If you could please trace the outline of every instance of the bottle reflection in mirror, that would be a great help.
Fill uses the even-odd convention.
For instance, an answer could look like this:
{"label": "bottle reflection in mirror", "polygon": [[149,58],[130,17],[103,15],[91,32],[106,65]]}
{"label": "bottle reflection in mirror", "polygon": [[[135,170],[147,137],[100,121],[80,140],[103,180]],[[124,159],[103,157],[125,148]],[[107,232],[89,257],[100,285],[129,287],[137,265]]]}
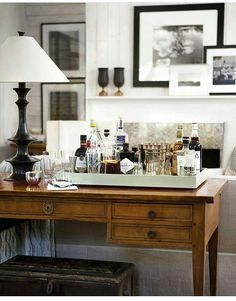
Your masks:
{"label": "bottle reflection in mirror", "polygon": [[106,87],[107,87],[109,81],[108,74],[108,68],[98,68],[98,83],[101,88],[102,86],[102,91],[99,92],[99,96],[106,96],[109,94],[103,89]]}
{"label": "bottle reflection in mirror", "polygon": [[115,96],[123,96],[123,92],[119,90],[121,89],[120,88],[124,85],[124,68],[120,67],[116,67],[115,69],[114,67],[114,80],[113,78],[114,85],[119,89],[115,92]]}

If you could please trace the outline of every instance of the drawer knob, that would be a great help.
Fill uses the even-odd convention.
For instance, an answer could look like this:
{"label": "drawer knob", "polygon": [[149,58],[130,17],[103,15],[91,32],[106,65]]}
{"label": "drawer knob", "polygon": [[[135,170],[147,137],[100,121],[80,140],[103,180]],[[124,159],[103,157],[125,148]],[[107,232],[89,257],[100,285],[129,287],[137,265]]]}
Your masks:
{"label": "drawer knob", "polygon": [[155,239],[157,235],[155,231],[149,230],[151,231],[148,231],[147,235],[149,239]]}
{"label": "drawer knob", "polygon": [[148,212],[148,216],[151,220],[152,219],[156,218],[157,215],[155,211],[151,210]]}
{"label": "drawer knob", "polygon": [[43,206],[43,212],[47,215],[48,215],[52,214],[54,209],[53,204],[51,201],[44,201]]}

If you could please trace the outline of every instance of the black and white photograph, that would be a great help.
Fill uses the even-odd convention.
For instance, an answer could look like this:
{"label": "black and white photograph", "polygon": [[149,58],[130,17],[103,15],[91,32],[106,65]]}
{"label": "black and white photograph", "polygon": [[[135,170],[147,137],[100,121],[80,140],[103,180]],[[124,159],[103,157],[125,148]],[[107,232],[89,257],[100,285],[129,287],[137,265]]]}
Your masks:
{"label": "black and white photograph", "polygon": [[213,57],[213,85],[235,85],[236,69],[236,56],[217,56]]}
{"label": "black and white photograph", "polygon": [[64,73],[68,78],[78,78],[85,77],[85,23],[61,23],[55,24],[51,24],[42,24],[41,29],[41,33],[42,45],[44,49],[55,63]]}
{"label": "black and white photograph", "polygon": [[77,120],[78,118],[78,114],[77,110],[78,104],[78,92],[73,92],[63,91],[61,92],[57,91],[54,91],[50,92],[50,100],[49,98],[50,104],[50,120]]}
{"label": "black and white photograph", "polygon": [[218,3],[212,4],[199,4],[148,6],[138,6],[134,7],[134,50],[133,87],[169,87],[169,69],[171,65],[190,64],[204,64],[204,46],[214,46],[223,44],[224,20],[224,4]]}
{"label": "black and white photograph", "polygon": [[48,84],[41,84],[41,93],[42,97],[41,101],[42,115],[42,132],[46,132],[46,124],[48,120],[85,120],[85,83],[69,83],[65,84],[50,83]]}
{"label": "black and white photograph", "polygon": [[209,65],[209,75],[208,79],[209,87],[209,91],[211,95],[217,94],[221,95],[228,94],[236,94],[236,45],[223,45],[225,46],[211,47],[204,47],[204,58],[205,62]]}
{"label": "black and white photograph", "polygon": [[153,27],[153,67],[163,66],[163,65],[167,66],[175,64],[201,64],[203,61],[203,25],[188,25],[184,26],[171,26]]}
{"label": "black and white photograph", "polygon": [[200,86],[199,74],[197,73],[192,73],[190,78],[189,74],[181,73],[179,73],[178,80],[178,86],[181,87],[190,86],[188,87],[195,86]]}
{"label": "black and white photograph", "polygon": [[170,76],[169,91],[169,95],[174,96],[195,95],[200,96],[204,96],[208,95],[208,65],[204,64],[182,64],[178,65],[170,65]]}

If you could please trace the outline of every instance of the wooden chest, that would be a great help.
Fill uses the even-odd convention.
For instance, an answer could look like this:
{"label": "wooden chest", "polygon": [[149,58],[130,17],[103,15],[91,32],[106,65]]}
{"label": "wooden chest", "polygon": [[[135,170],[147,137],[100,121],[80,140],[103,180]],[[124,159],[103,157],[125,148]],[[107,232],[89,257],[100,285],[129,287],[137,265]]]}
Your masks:
{"label": "wooden chest", "polygon": [[133,276],[134,264],[128,263],[73,259],[29,256],[16,256],[11,259],[1,264],[0,265],[0,296],[43,296],[47,295],[58,296],[119,296],[125,295],[126,296],[133,295]]}

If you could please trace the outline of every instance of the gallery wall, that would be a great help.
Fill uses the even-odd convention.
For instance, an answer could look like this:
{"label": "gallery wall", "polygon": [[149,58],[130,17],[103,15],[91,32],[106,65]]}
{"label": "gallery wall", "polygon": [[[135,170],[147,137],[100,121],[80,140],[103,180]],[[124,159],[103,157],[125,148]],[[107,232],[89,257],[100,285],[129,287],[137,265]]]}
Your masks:
{"label": "gallery wall", "polygon": [[[88,117],[92,117],[98,120],[107,119],[112,120],[116,120],[117,116],[123,116],[125,121],[176,122],[190,122],[194,121],[203,122],[221,122],[235,119],[236,105],[236,97],[229,99],[223,96],[218,99],[214,98],[196,99],[191,98],[177,99],[170,98],[168,99],[159,97],[168,95],[168,88],[135,88],[132,86],[133,66],[133,7],[136,3],[86,3],[87,50],[87,95],[90,99],[88,101]],[[124,97],[133,97],[130,99],[92,99],[91,97],[97,96],[100,88],[97,84],[97,67],[108,67],[110,70],[110,82],[108,88],[108,93],[112,96],[115,90],[113,83],[113,67],[125,67],[125,84],[122,89],[125,93]],[[236,24],[235,20],[236,10],[236,3],[226,3],[225,10],[224,44],[236,44]]]}
{"label": "gallery wall", "polygon": [[[72,3],[64,4],[60,3],[24,3],[24,14],[25,30],[28,36],[32,36],[37,40],[40,45],[41,41],[40,33],[41,27],[41,23],[54,23],[77,22],[85,22],[85,4],[81,3],[74,4]],[[29,102],[28,111],[28,127],[34,131],[37,131],[41,129],[41,99],[40,84],[37,83],[29,85],[32,89],[28,97]]]}

